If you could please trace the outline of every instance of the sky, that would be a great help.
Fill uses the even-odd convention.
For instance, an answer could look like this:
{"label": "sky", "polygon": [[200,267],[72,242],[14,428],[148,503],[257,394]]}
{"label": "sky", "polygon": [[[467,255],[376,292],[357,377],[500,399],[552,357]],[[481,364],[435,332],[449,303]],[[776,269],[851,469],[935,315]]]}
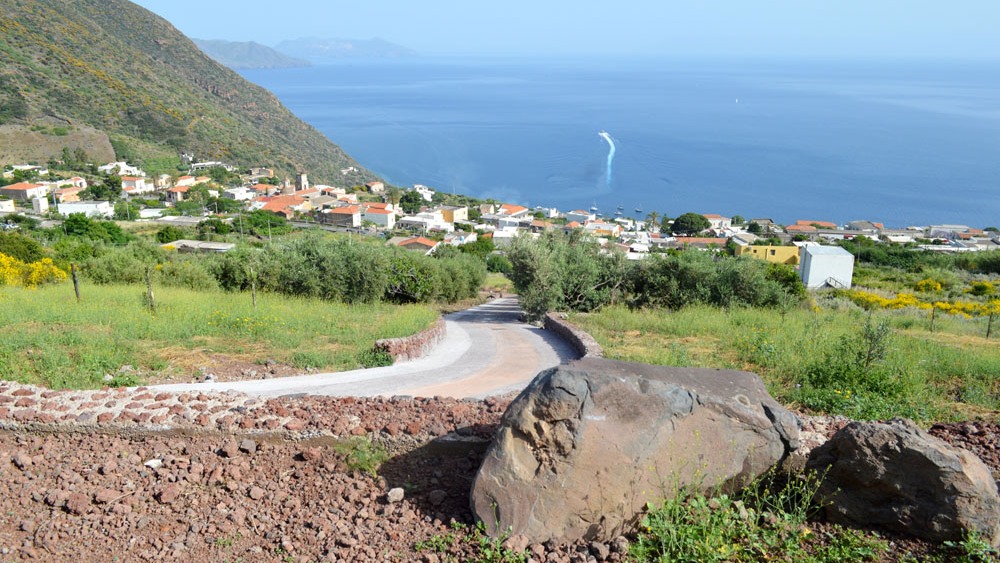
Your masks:
{"label": "sky", "polygon": [[272,46],[283,40],[304,37],[330,37],[360,39],[378,37],[428,55],[657,55],[680,56],[798,56],[868,58],[997,58],[1000,53],[1000,0],[625,0],[505,0],[498,2],[467,0],[148,0],[135,2],[162,16],[191,38],[258,42]]}

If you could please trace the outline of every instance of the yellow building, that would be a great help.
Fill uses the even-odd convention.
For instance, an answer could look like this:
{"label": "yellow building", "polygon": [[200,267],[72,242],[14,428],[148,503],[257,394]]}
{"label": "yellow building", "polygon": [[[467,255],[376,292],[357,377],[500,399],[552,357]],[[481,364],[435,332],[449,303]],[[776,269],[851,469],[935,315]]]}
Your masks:
{"label": "yellow building", "polygon": [[757,246],[749,245],[738,248],[737,256],[750,255],[751,257],[771,262],[792,265],[798,265],[800,248],[796,246]]}

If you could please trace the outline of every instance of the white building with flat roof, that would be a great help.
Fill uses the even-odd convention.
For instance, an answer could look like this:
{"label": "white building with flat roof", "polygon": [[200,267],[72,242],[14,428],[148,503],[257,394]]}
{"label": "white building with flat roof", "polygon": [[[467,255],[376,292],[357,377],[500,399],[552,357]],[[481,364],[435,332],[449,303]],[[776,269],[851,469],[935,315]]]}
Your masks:
{"label": "white building with flat roof", "polygon": [[58,203],[57,210],[59,214],[67,217],[72,214],[81,213],[88,217],[102,217],[107,218],[113,216],[113,208],[110,202],[106,201],[80,201],[74,202]]}
{"label": "white building with flat roof", "polygon": [[850,288],[852,284],[854,256],[846,250],[838,246],[809,245],[800,248],[800,272],[803,283],[808,289],[817,289],[825,287],[844,288]]}

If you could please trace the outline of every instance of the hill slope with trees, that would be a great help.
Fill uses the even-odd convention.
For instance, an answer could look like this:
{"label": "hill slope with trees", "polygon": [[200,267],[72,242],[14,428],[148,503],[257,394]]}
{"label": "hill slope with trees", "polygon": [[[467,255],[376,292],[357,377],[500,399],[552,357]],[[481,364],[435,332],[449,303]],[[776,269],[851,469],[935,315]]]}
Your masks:
{"label": "hill slope with trees", "polygon": [[[45,131],[52,139],[52,154],[57,156],[63,145],[59,143],[65,132],[88,126],[107,132],[119,158],[137,161],[155,170],[154,161],[173,163],[181,151],[193,153],[198,160],[219,160],[242,166],[271,166],[284,175],[307,169],[315,180],[353,184],[375,178],[340,148],[287,110],[272,93],[251,83],[201,52],[196,45],[167,21],[126,0],[4,0],[0,26],[0,125],[23,127],[25,131]],[[346,176],[340,170],[354,167]]]}

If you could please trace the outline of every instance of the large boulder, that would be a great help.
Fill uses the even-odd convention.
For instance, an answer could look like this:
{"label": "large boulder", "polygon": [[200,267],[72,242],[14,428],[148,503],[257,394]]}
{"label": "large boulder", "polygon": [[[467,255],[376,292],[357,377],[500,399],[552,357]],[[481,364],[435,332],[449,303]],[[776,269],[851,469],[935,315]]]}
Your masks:
{"label": "large boulder", "polygon": [[509,407],[473,485],[471,507],[490,532],[521,534],[533,541],[611,540],[636,524],[647,502],[657,502],[685,488],[736,488],[772,467],[798,445],[798,419],[770,397],[759,378],[752,373],[706,369],[674,368],[587,358],[542,372]]}
{"label": "large boulder", "polygon": [[977,531],[995,546],[1000,545],[1000,496],[987,466],[970,451],[954,447],[922,430],[909,421],[893,420],[886,423],[853,422],[839,431],[824,444],[811,452],[807,467],[823,474],[819,495],[825,505],[824,511],[829,521],[850,525],[878,525],[898,532],[932,541],[960,540],[965,532]]}

